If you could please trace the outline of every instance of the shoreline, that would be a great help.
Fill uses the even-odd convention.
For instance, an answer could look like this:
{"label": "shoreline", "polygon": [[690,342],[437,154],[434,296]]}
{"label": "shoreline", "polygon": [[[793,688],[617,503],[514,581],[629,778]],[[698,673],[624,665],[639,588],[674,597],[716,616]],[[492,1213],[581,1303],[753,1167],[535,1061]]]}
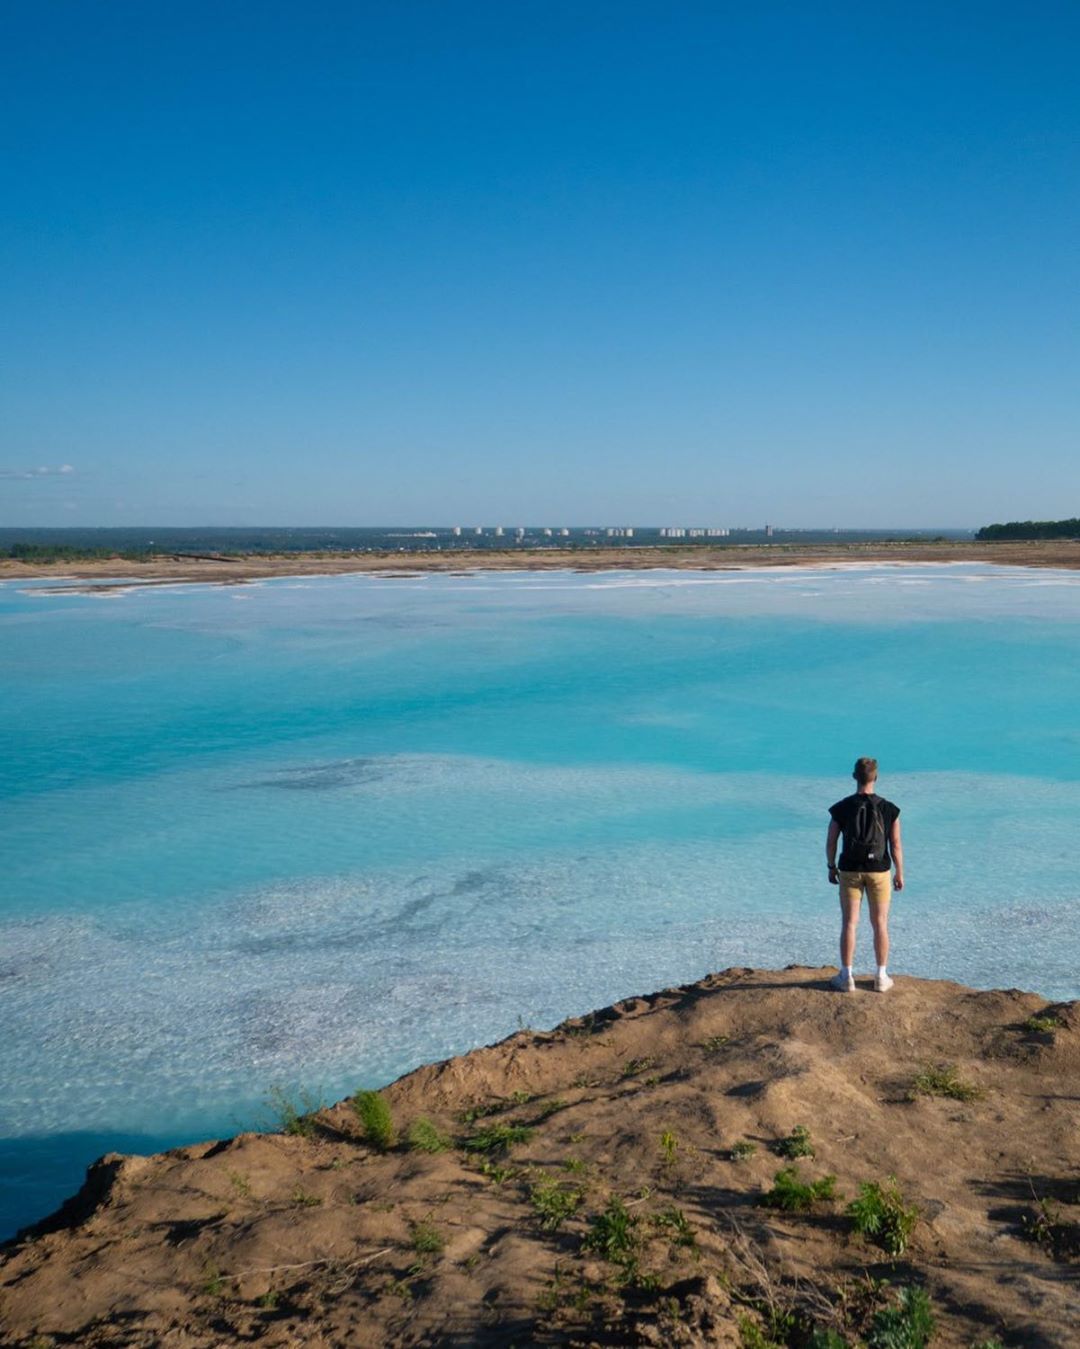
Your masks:
{"label": "shoreline", "polygon": [[476,572],[572,571],[583,575],[611,571],[737,571],[753,569],[823,568],[863,565],[902,565],[979,563],[987,565],[1080,570],[1080,541],[976,543],[972,542],[915,543],[905,541],[891,544],[736,545],[725,547],[618,547],[598,549],[516,549],[451,552],[387,552],[360,554],[268,554],[186,559],[176,556],[139,562],[118,558],[31,564],[0,558],[0,583],[51,580],[58,583],[49,593],[106,593],[121,586],[151,587],[180,584],[237,585],[267,579],[367,574],[392,579],[429,575],[466,575]]}

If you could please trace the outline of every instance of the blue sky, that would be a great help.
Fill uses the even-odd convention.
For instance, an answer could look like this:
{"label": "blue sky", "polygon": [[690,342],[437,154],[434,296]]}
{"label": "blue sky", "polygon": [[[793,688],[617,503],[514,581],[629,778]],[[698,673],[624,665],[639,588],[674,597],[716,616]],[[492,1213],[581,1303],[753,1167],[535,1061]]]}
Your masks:
{"label": "blue sky", "polygon": [[176,4],[37,0],[4,5],[0,22],[0,142],[6,205],[0,215],[0,524],[605,522],[818,525],[977,525],[993,519],[1080,514],[1080,155],[1080,8],[1074,4],[793,4],[513,2]]}

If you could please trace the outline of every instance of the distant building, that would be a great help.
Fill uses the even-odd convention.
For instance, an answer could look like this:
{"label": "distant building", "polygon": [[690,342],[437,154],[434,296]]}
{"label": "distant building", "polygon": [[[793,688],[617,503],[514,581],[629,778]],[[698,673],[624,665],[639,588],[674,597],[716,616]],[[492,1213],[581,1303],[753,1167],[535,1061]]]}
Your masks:
{"label": "distant building", "polygon": [[770,524],[765,524],[765,533],[766,537],[772,537],[774,533],[774,527]]}

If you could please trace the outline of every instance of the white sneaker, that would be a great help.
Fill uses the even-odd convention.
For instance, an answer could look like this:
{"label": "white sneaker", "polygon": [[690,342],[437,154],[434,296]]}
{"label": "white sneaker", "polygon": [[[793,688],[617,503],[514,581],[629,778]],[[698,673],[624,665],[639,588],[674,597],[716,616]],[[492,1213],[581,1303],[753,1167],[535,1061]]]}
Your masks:
{"label": "white sneaker", "polygon": [[874,989],[878,992],[885,992],[892,988],[894,981],[888,974],[883,974],[875,977]]}
{"label": "white sneaker", "polygon": [[845,975],[842,970],[830,980],[830,987],[835,990],[843,992],[852,992],[856,991],[856,985],[853,975]]}

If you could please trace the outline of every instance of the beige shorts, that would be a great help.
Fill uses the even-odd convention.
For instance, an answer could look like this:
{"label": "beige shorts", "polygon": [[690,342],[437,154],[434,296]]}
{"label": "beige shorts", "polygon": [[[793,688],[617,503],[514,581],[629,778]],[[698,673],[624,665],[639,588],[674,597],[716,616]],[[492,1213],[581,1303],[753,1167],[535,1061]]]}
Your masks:
{"label": "beige shorts", "polygon": [[871,905],[889,904],[892,888],[890,871],[839,871],[840,900],[842,904],[852,903],[859,904],[864,891]]}

